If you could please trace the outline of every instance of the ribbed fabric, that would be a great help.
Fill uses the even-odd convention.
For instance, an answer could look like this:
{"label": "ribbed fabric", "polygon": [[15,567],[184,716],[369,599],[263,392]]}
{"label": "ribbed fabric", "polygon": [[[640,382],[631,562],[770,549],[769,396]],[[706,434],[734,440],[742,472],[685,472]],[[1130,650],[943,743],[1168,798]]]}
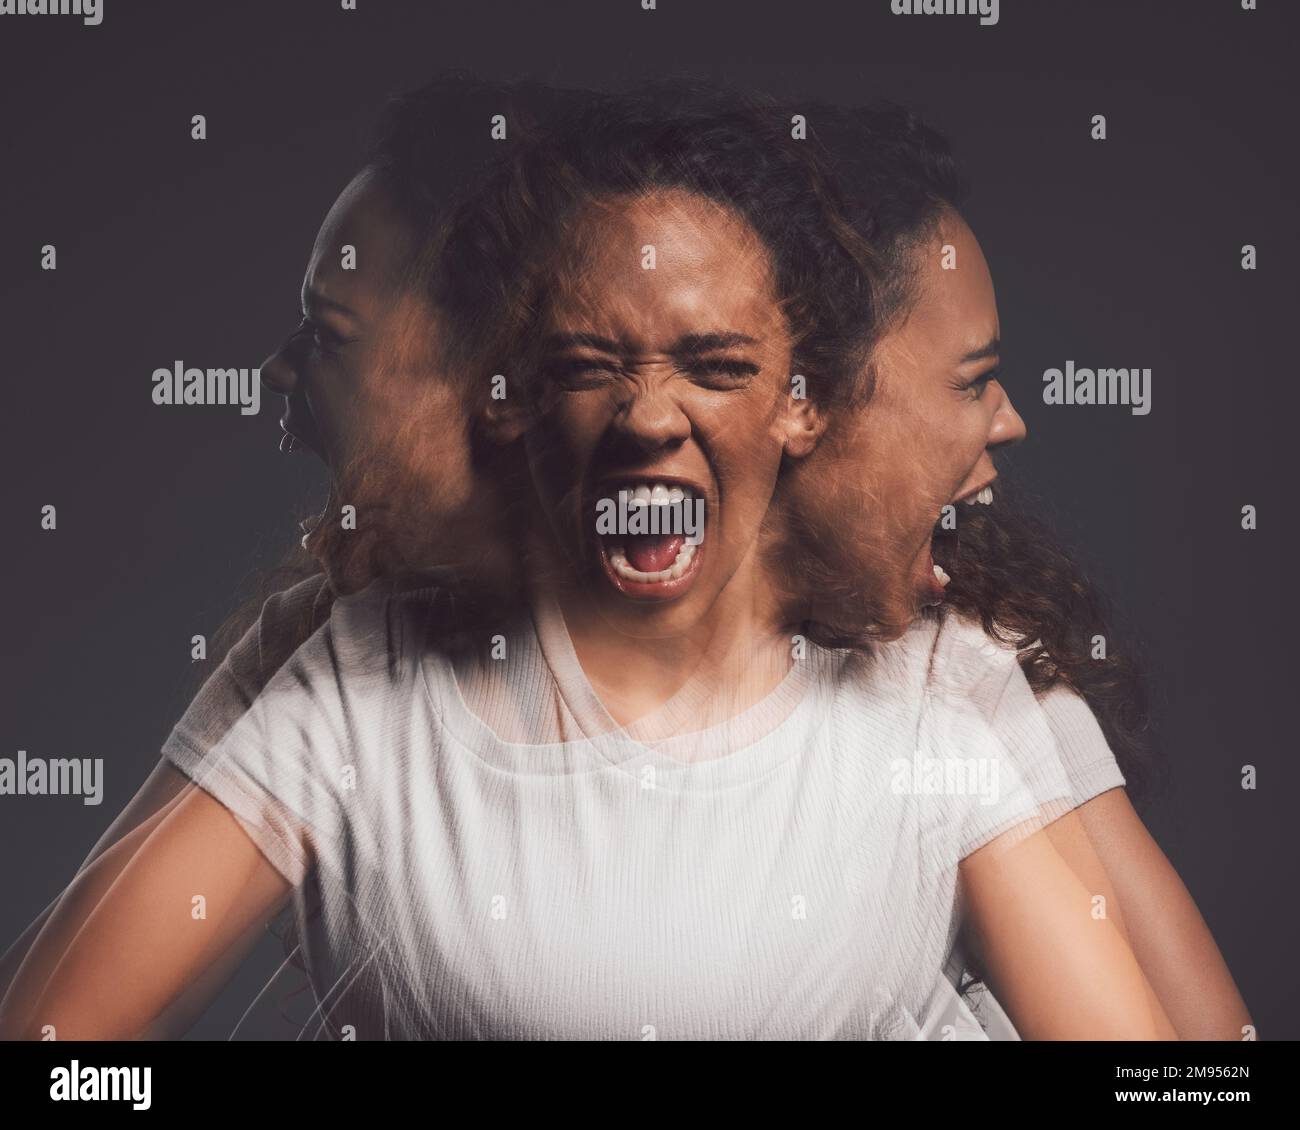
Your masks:
{"label": "ribbed fabric", "polygon": [[[230,692],[221,678],[212,681],[170,737],[162,753],[229,808],[285,878],[320,901],[320,916],[303,922],[322,1023],[309,1035],[336,1035],[350,1024],[359,1038],[681,1039],[937,1038],[945,1023],[971,1039],[983,1034],[949,984],[959,913],[955,869],[962,858],[995,839],[1007,844],[1080,803],[1077,792],[1123,784],[1088,707],[1068,691],[1036,701],[1010,652],[958,617],[920,620],[905,637],[866,656],[811,647],[771,695],[722,725],[647,743],[613,725],[582,671],[556,608],[539,603],[534,620],[505,629],[505,657],[453,663],[425,644],[416,602],[364,594],[337,602],[328,622],[276,672],[238,720],[206,698]],[[212,741],[218,714],[228,730]]]}

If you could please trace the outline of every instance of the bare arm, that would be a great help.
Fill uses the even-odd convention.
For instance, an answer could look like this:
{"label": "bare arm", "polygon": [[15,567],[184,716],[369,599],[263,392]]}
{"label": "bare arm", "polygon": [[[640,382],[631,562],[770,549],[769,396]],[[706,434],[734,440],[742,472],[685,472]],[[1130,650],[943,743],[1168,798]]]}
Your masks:
{"label": "bare arm", "polygon": [[1182,1040],[1241,1040],[1244,1026],[1251,1024],[1250,1015],[1210,931],[1182,880],[1140,819],[1123,788],[1104,792],[1076,810],[1125,911],[1125,924],[1134,953]]}
{"label": "bare arm", "polygon": [[[141,787],[95,844],[78,870],[78,875],[110,847],[129,833],[170,807],[190,784],[188,778],[164,759],[156,765]],[[61,893],[44,909],[0,957],[0,1000],[5,993],[36,938],[58,905]]]}
{"label": "bare arm", "polygon": [[1001,837],[962,860],[960,871],[967,911],[963,928],[969,948],[978,957],[988,983],[1025,1039],[1137,1040],[1178,1038],[1130,946],[1116,895],[1077,815],[1073,811],[1008,848]]}
{"label": "bare arm", "polygon": [[[52,1025],[58,1039],[124,1039],[149,1034],[170,1005],[268,919],[291,892],[291,885],[265,858],[234,817],[205,791],[191,786],[173,804],[114,843],[77,877],[46,922],[0,1006],[0,1038],[40,1038],[44,1026]],[[195,896],[203,896],[207,916],[194,916]]]}

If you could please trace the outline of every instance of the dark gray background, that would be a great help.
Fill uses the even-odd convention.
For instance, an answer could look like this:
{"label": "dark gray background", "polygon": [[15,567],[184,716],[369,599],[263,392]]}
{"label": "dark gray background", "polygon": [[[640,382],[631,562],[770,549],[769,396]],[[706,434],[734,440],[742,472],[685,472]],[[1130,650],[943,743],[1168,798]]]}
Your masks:
{"label": "dark gray background", "polygon": [[[967,211],[998,282],[1008,387],[1031,432],[1011,464],[1105,587],[1147,650],[1171,784],[1143,812],[1206,916],[1265,1038],[1296,1037],[1298,1000],[1291,575],[1295,519],[1285,500],[1296,444],[1296,92],[1291,63],[1300,5],[1269,0],[1244,13],[1238,0],[1003,0],[1000,25],[986,29],[969,17],[892,17],[887,0],[665,1],[647,14],[636,0],[432,3],[365,0],[351,13],[334,0],[105,0],[104,24],[85,28],[76,18],[0,17],[0,308],[3,312],[6,619],[0,756],[104,757],[108,781],[101,807],[68,797],[0,798],[0,945],[6,945],[55,893],[155,762],[159,745],[196,686],[189,637],[212,633],[323,492],[323,474],[304,458],[278,456],[278,401],[268,397],[256,419],[230,408],[168,409],[150,403],[152,369],[172,364],[255,366],[294,325],[300,276],[322,215],[356,167],[363,137],[384,97],[447,67],[589,85],[692,68],[780,93],[856,102],[880,93],[914,104],[952,134],[976,192]],[[1045,407],[1040,374],[1065,363],[1153,368],[1153,412],[1144,418],[1119,407]],[[279,960],[270,938],[194,1032],[224,1038]],[[240,1034],[284,1034],[266,1005]],[[1107,114],[1110,140],[1089,140],[1091,114]],[[1260,247],[1259,271],[1238,269],[1245,242]],[[58,245],[58,271],[39,270],[41,244]],[[58,532],[38,529],[43,504],[58,505]],[[1258,506],[1259,530],[1240,530],[1240,506]],[[193,113],[207,115],[208,141],[189,140]],[[1258,766],[1258,791],[1238,787],[1242,764]]]}

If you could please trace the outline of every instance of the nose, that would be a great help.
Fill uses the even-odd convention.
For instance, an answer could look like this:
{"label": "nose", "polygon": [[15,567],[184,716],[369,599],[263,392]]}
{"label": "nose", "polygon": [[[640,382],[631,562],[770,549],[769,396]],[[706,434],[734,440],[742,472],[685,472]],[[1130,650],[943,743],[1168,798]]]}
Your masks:
{"label": "nose", "polygon": [[288,341],[279,347],[275,352],[263,361],[260,371],[261,382],[268,391],[287,397],[291,395],[299,388],[299,378],[290,351]]}
{"label": "nose", "polygon": [[614,420],[614,428],[620,437],[643,452],[680,445],[689,437],[691,430],[690,421],[674,398],[661,388],[641,388],[634,391],[622,405]]}
{"label": "nose", "polygon": [[1023,420],[1013,405],[1009,395],[1002,391],[1002,399],[991,421],[987,447],[1011,446],[1021,441],[1027,436],[1027,429]]}

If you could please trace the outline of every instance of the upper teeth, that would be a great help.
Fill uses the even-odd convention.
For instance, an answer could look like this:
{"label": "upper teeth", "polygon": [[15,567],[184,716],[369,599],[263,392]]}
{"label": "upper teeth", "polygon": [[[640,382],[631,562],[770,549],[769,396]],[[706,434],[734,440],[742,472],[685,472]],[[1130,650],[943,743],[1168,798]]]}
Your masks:
{"label": "upper teeth", "polygon": [[946,587],[950,581],[949,575],[936,563],[933,567],[934,574],[941,586]]}
{"label": "upper teeth", "polygon": [[[698,546],[684,541],[678,550],[672,563],[668,568],[651,573],[635,569],[628,561],[622,544],[611,541],[609,548],[609,561],[615,572],[626,579],[642,583],[664,582],[678,579],[690,568]],[[663,506],[682,503],[696,498],[696,492],[691,488],[655,482],[625,483],[617,489],[619,494],[626,493],[626,503],[629,508],[644,506]]]}
{"label": "upper teeth", "polygon": [[626,484],[618,489],[627,493],[627,502],[629,506],[649,505],[663,505],[680,502],[686,499],[695,497],[694,491],[688,487],[670,486],[662,483],[644,482],[646,483]]}
{"label": "upper teeth", "polygon": [[968,497],[964,500],[967,505],[972,505],[979,503],[986,505],[990,505],[993,500],[993,494],[991,485],[983,488],[973,495]]}

